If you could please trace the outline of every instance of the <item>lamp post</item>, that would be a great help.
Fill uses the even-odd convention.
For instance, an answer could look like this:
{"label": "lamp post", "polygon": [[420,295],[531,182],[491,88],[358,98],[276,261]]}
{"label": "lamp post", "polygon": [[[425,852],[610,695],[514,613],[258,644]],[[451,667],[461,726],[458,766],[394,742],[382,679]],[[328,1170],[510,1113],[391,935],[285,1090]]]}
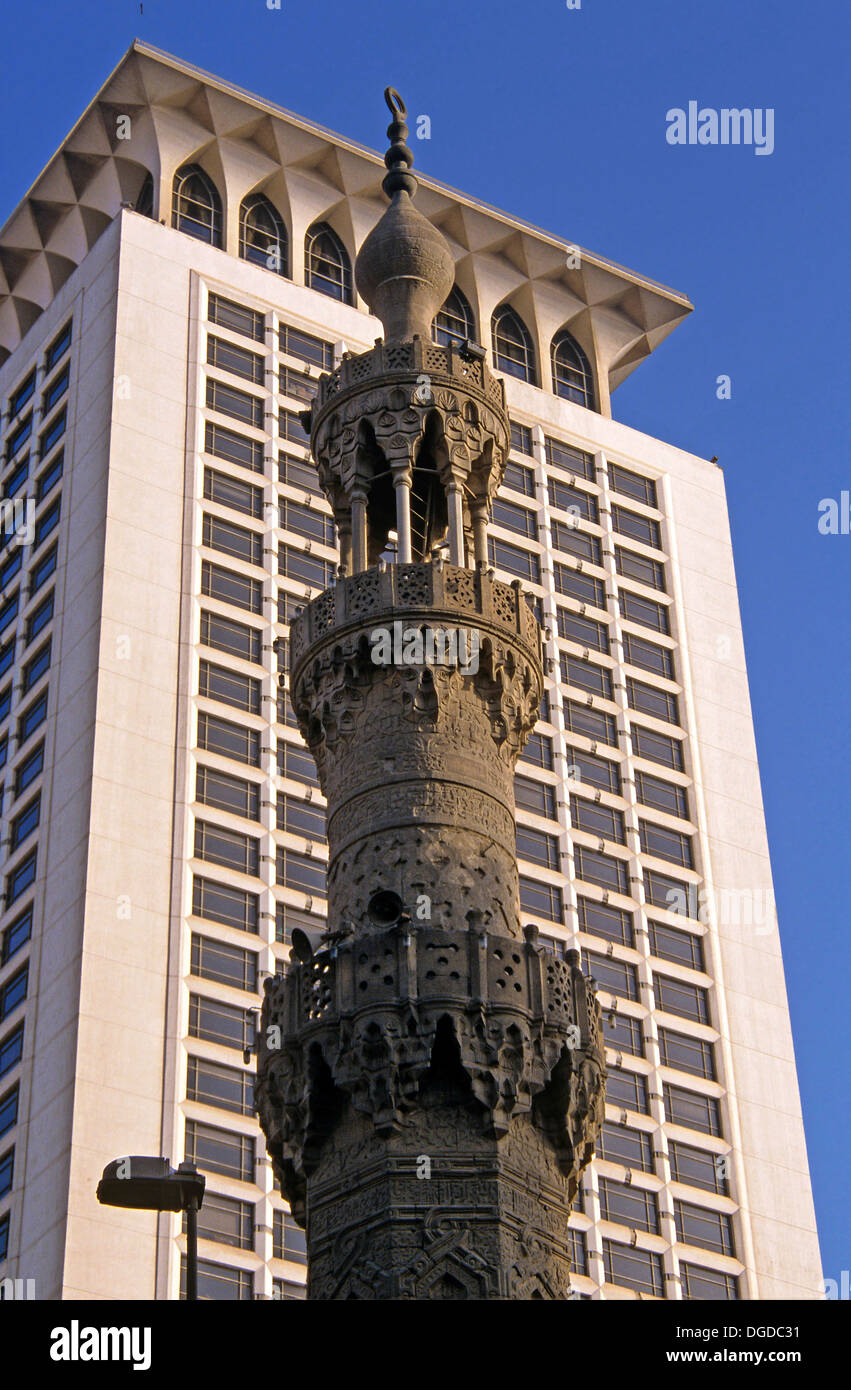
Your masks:
{"label": "lamp post", "polygon": [[163,1211],[185,1211],[187,1220],[187,1264],[186,1301],[197,1301],[197,1211],[202,1205],[206,1181],[191,1162],[183,1161],[175,1171],[166,1158],[146,1156],[130,1156],[114,1160],[106,1166],[97,1188],[97,1198],[100,1203],[124,1208]]}

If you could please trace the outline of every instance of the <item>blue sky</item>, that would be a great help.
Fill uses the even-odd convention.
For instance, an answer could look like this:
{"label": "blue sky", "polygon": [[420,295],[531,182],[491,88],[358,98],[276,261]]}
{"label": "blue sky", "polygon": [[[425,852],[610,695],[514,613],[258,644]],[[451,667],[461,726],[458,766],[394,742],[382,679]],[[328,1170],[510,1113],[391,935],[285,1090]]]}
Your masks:
{"label": "blue sky", "polygon": [[[851,1263],[847,1012],[851,954],[847,901],[851,788],[846,770],[851,645],[847,612],[851,535],[820,535],[818,502],[851,488],[848,460],[847,305],[838,302],[847,278],[847,78],[839,59],[849,40],[848,11],[835,0],[713,0],[582,0],[578,10],[559,0],[425,0],[392,6],[385,0],[282,0],[278,11],[262,0],[149,0],[139,3],[48,3],[7,7],[4,75],[0,91],[0,223],[5,219],[135,36],[373,147],[383,148],[387,116],[381,93],[387,83],[399,88],[412,112],[431,116],[431,142],[414,142],[417,164],[431,175],[688,294],[696,311],[614,395],[616,418],[703,456],[718,455],[725,472],[783,946],[825,1274],[835,1279]],[[750,148],[669,146],[665,112],[693,100],[706,107],[773,108],[776,148],[768,158]],[[731,400],[716,399],[716,377],[731,376]]]}

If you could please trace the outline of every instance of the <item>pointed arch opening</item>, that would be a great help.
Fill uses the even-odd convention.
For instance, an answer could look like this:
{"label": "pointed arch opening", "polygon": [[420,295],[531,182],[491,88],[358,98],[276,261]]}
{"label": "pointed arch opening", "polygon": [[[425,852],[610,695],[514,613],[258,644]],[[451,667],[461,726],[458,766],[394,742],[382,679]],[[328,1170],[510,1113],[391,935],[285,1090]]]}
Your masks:
{"label": "pointed arch opening", "polygon": [[561,330],[554,338],[552,344],[552,360],[553,388],[556,395],[592,409],[596,409],[593,377],[589,361],[583,350],[567,330]]}
{"label": "pointed arch opening", "polygon": [[496,369],[504,373],[533,384],[537,384],[535,352],[531,336],[524,322],[510,305],[504,304],[497,309],[493,316],[492,324],[493,358]]}
{"label": "pointed arch opening", "polygon": [[204,170],[199,165],[189,164],[181,167],[175,175],[173,189],[173,227],[213,246],[222,248],[222,203],[216,186]]}
{"label": "pointed arch opening", "polygon": [[244,199],[240,208],[240,229],[239,254],[241,258],[285,277],[289,277],[289,240],[285,223],[275,207],[264,194],[254,194]]}
{"label": "pointed arch opening", "polygon": [[326,223],[317,223],[308,229],[305,240],[305,279],[308,287],[346,304],[353,304],[351,261],[343,243],[330,225]]}
{"label": "pointed arch opening", "polygon": [[475,327],[472,309],[465,295],[456,284],[432,323],[432,338],[435,342],[445,345],[454,344],[459,347],[469,340],[475,341]]}

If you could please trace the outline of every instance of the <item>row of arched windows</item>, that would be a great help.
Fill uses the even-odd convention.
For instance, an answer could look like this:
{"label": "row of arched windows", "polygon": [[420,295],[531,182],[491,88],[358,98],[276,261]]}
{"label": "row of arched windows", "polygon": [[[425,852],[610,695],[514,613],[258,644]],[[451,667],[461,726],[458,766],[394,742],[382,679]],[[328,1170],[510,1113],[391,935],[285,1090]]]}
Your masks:
{"label": "row of arched windows", "polygon": [[[173,191],[173,227],[214,246],[222,247],[222,204],[214,183],[199,165],[185,165],[175,175]],[[239,225],[239,256],[286,277],[290,276],[288,231],[279,213],[263,194],[254,194],[241,203]],[[305,240],[305,273],[307,286],[341,302],[354,305],[351,259],[339,237],[327,223],[318,223],[309,228]],[[531,335],[519,314],[505,303],[495,311],[492,321],[493,362],[499,371],[536,385],[539,381],[536,354]],[[562,329],[550,344],[554,394],[594,409],[593,379],[588,359],[570,333]],[[431,331],[436,342],[461,344],[476,337],[472,308],[463,293],[455,286],[434,322]],[[137,200],[137,210],[152,215],[153,186],[149,175]]]}

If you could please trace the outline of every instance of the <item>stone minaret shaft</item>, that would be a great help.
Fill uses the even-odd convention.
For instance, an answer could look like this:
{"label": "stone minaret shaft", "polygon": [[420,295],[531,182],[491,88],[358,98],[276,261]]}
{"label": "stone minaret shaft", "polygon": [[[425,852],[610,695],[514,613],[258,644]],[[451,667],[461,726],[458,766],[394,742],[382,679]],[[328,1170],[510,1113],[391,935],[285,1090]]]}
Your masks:
{"label": "stone minaret shaft", "polygon": [[[540,629],[517,584],[502,585],[487,568],[486,527],[490,502],[503,476],[509,436],[503,384],[492,377],[476,344],[432,343],[431,323],[453,284],[453,259],[441,235],[412,205],[416,186],[401,100],[388,88],[392,120],[384,186],[391,204],[360,250],[357,287],[385,326],[385,338],[322,378],[310,421],[312,451],[339,530],[343,561],[340,581],[307,606],[291,627],[291,699],[328,801],[328,928],[320,943],[302,942],[284,977],[266,984],[256,1093],[260,1117],[283,1193],[307,1234],[311,1299],[568,1298],[569,1287],[568,1211],[601,1123],[604,1073],[598,1006],[572,952],[564,962],[542,952],[535,929],[520,927],[513,801],[514,764],[535,723],[543,688]],[[380,562],[391,529],[397,533],[397,564]]]}

